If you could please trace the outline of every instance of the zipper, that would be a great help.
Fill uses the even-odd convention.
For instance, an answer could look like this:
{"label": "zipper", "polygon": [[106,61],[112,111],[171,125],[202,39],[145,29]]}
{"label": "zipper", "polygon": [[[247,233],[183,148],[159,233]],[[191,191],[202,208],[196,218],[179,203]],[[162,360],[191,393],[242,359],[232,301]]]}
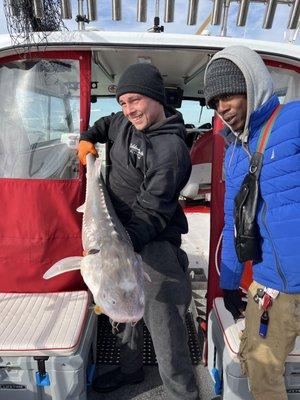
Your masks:
{"label": "zipper", "polygon": [[250,147],[248,142],[242,142],[242,149],[245,151],[251,161],[251,159],[252,155],[250,151]]}
{"label": "zipper", "polygon": [[275,245],[271,237],[271,235],[268,227],[266,221],[267,205],[265,201],[263,199],[263,204],[262,217],[262,221],[267,232],[269,237],[269,239],[272,245],[273,251],[275,256],[276,264],[277,271],[282,280],[284,286],[284,290],[287,292],[288,285],[284,274],[282,270],[281,264],[276,251]]}

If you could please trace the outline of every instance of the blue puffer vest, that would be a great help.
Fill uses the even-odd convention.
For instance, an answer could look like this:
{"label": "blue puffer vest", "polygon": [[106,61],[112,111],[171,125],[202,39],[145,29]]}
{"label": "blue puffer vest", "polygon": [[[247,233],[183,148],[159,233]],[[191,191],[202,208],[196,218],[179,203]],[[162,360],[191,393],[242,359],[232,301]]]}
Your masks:
{"label": "blue puffer vest", "polygon": [[[287,293],[300,293],[300,101],[295,101],[284,105],[274,125],[265,150],[260,180],[261,199],[258,208],[257,219],[262,239],[263,262],[253,265],[253,276],[254,280],[266,286]],[[225,164],[226,176],[225,213],[225,224],[223,232],[223,241],[220,284],[221,288],[236,289],[239,285],[243,269],[243,265],[238,262],[234,246],[234,224],[233,213],[234,199],[249,168],[249,156],[241,144],[231,144],[226,151]],[[262,127],[278,103],[278,97],[273,95],[267,102],[253,112],[250,118],[248,148],[252,155],[256,150],[258,139]]]}

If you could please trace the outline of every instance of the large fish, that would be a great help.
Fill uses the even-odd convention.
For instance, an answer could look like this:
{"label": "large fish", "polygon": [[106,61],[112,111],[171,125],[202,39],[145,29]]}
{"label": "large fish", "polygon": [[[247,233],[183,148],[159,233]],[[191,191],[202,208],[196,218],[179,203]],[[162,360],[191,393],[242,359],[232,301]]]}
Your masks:
{"label": "large fish", "polygon": [[54,264],[43,276],[46,280],[67,271],[79,269],[86,284],[92,293],[97,309],[107,315],[115,322],[136,322],[142,318],[144,310],[144,297],[143,282],[145,276],[149,278],[143,270],[141,256],[134,252],[129,236],[117,217],[110,200],[101,173],[101,158],[96,158],[91,154],[87,154],[86,193],[85,203],[76,210],[83,213],[82,239],[85,256],[69,257],[63,259]]}

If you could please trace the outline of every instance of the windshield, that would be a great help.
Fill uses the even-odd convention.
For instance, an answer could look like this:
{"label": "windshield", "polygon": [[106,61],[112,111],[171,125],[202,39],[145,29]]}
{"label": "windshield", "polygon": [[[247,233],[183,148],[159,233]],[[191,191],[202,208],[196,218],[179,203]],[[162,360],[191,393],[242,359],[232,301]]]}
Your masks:
{"label": "windshield", "polygon": [[79,62],[64,60],[22,60],[0,66],[0,88],[2,95],[0,102],[0,178],[19,178],[68,179],[76,177],[78,173],[78,164],[75,152],[76,142],[79,136]]}

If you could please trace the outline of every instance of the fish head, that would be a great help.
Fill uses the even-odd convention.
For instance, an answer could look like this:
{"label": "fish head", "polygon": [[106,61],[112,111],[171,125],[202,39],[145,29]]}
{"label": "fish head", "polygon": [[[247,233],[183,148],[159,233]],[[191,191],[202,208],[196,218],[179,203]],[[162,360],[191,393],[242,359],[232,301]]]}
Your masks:
{"label": "fish head", "polygon": [[[99,308],[114,321],[122,323],[136,322],[143,317],[145,303],[144,292],[142,262],[141,257],[137,254],[128,246],[119,243],[117,248],[113,246],[106,247],[104,251],[97,254],[86,256],[88,267],[83,266],[81,269],[82,276],[93,295],[94,301]],[[101,262],[101,268],[98,267]],[[85,259],[83,264],[85,265]]]}

